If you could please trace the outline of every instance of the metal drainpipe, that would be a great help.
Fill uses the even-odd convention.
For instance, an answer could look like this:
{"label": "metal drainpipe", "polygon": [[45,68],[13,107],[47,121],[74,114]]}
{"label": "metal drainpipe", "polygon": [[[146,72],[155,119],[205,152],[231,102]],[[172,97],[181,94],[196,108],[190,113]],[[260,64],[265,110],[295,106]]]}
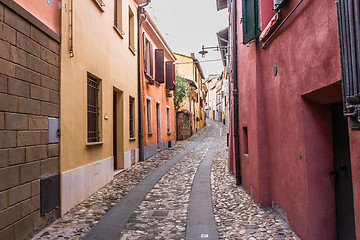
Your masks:
{"label": "metal drainpipe", "polygon": [[232,30],[233,32],[232,37],[233,47],[232,60],[233,82],[233,93],[234,115],[234,139],[235,155],[236,177],[236,183],[238,186],[242,184],[241,173],[241,163],[240,152],[239,129],[239,107],[238,82],[237,59],[237,7],[236,0],[232,0]]}
{"label": "metal drainpipe", "polygon": [[143,120],[142,99],[142,90],[141,77],[141,73],[140,68],[141,60],[140,51],[141,53],[140,44],[141,35],[140,28],[140,16],[144,9],[144,7],[148,5],[151,1],[152,0],[147,0],[147,2],[141,5],[138,5],[137,13],[138,33],[138,43],[137,41],[138,57],[138,113],[139,117],[138,122],[139,134],[138,132],[139,150],[139,161],[144,161],[144,152],[143,133]]}

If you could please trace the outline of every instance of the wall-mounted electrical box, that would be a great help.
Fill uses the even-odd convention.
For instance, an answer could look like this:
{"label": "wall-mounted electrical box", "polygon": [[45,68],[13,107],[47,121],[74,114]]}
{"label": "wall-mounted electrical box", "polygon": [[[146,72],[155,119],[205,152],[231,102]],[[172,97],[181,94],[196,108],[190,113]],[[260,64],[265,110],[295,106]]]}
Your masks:
{"label": "wall-mounted electrical box", "polygon": [[48,142],[51,143],[58,143],[59,141],[60,134],[59,125],[59,119],[57,118],[48,118]]}

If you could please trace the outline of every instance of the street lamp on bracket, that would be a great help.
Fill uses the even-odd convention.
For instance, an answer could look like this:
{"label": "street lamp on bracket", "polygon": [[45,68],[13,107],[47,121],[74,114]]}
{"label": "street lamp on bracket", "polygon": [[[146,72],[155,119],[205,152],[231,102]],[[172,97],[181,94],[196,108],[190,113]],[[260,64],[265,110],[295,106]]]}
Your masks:
{"label": "street lamp on bracket", "polygon": [[227,49],[231,46],[221,47],[218,46],[214,47],[204,47],[204,45],[202,45],[202,49],[203,50],[199,51],[199,53],[202,57],[203,59],[208,52],[207,49],[214,49],[214,51],[218,51]]}

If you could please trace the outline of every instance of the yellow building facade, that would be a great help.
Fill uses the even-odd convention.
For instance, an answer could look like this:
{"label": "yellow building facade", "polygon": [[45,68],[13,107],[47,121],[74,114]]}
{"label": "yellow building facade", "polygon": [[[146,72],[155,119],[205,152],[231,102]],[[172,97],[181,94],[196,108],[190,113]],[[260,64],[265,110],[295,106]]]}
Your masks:
{"label": "yellow building facade", "polygon": [[89,0],[84,1],[64,0],[62,4],[61,15],[61,70],[60,131],[61,135],[60,146],[61,196],[61,214],[65,213],[80,202],[112,180],[115,172],[120,169],[128,168],[138,160],[138,120],[137,45],[137,2],[133,0],[117,0],[113,1]]}
{"label": "yellow building facade", "polygon": [[188,110],[191,114],[192,132],[196,132],[205,126],[206,121],[205,116],[204,108],[205,106],[204,101],[205,103],[204,95],[202,87],[203,85],[202,80],[203,82],[204,76],[203,71],[199,62],[194,56],[188,56],[181,54],[175,53],[176,59],[176,70],[179,75],[187,80],[190,84],[192,86],[193,98],[192,100],[186,99],[186,102],[180,110]]}

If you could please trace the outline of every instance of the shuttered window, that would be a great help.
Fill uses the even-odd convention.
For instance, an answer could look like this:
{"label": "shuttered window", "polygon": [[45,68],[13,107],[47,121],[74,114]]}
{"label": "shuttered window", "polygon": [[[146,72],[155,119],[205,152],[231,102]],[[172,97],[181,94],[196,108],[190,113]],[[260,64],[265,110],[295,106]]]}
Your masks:
{"label": "shuttered window", "polygon": [[148,77],[153,78],[153,46],[151,42],[145,37],[145,34],[143,34],[143,45],[144,63],[144,72]]}
{"label": "shuttered window", "polygon": [[159,83],[164,83],[164,70],[165,72],[164,65],[164,49],[156,49],[155,52],[155,80]]}
{"label": "shuttered window", "polygon": [[100,85],[100,80],[90,76],[88,76],[87,79],[87,109],[88,131],[88,135],[87,133],[88,142],[99,142],[100,140]]}
{"label": "shuttered window", "polygon": [[131,9],[130,7],[129,9],[129,47],[131,51],[135,54],[135,29],[134,14]]}
{"label": "shuttered window", "polygon": [[242,15],[243,35],[243,44],[245,44],[249,42],[257,37],[259,32],[258,29],[258,9],[257,11],[258,5],[258,1],[256,0],[243,0],[242,3]]}
{"label": "shuttered window", "polygon": [[133,97],[129,97],[129,136],[130,138],[134,138],[135,136],[135,123],[134,118],[135,108],[134,104],[135,100]]}
{"label": "shuttered window", "polygon": [[170,61],[166,61],[165,65],[166,67],[166,89],[169,90],[174,90],[175,88],[175,65]]}
{"label": "shuttered window", "polygon": [[122,36],[126,34],[123,32],[122,21],[122,0],[114,0],[114,26],[120,36]]}

